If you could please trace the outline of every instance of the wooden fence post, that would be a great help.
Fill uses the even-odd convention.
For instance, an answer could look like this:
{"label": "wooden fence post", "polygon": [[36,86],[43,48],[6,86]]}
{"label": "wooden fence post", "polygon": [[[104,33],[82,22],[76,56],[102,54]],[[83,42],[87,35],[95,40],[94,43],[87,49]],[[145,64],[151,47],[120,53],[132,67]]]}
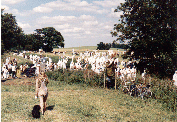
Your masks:
{"label": "wooden fence post", "polygon": [[115,91],[116,89],[116,74],[115,76]]}
{"label": "wooden fence post", "polygon": [[63,67],[63,74],[64,72],[64,65]]}
{"label": "wooden fence post", "polygon": [[88,71],[88,79],[90,83],[89,73],[89,69]]}
{"label": "wooden fence post", "polygon": [[104,89],[105,87],[105,71],[104,73]]}

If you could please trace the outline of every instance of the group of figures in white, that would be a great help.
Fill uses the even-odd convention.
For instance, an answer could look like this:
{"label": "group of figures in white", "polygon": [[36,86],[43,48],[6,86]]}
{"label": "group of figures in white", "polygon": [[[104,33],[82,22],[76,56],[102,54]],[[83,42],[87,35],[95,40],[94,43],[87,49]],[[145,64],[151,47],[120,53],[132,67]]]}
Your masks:
{"label": "group of figures in white", "polygon": [[[80,55],[74,60],[76,56],[73,50],[73,54],[71,57],[63,55],[58,57],[60,58],[59,59],[57,63],[53,63],[51,58],[49,57],[45,57],[41,55],[39,55],[41,56],[29,54],[31,55],[26,55],[26,51],[23,52],[18,54],[14,53],[14,55],[20,56],[26,58],[24,59],[29,59],[33,62],[34,66],[33,64],[32,68],[36,67],[35,74],[39,76],[41,64],[42,65],[45,65],[45,71],[61,69],[66,69],[67,67],[68,60],[71,59],[70,66],[70,70],[85,70],[89,67],[87,66],[91,66],[91,70],[98,74],[105,71],[106,67],[106,63],[112,64],[111,63],[113,62],[116,68],[115,71],[115,75],[121,79],[123,81],[135,81],[137,72],[135,65],[137,62],[136,60],[125,62],[124,60],[120,62],[119,59],[120,58],[112,58],[116,55],[112,50],[108,50],[108,52],[100,52],[96,51],[92,52],[87,51],[84,53],[80,53]],[[13,76],[15,71],[16,73],[17,63],[16,59],[13,59],[14,63],[10,63],[10,57],[7,57],[6,61],[7,62],[3,63],[2,70],[2,78],[8,78],[10,74],[8,69],[12,69],[12,74]],[[177,86],[177,72],[176,70],[173,76],[174,85]],[[144,72],[142,74],[142,79],[145,80],[146,76],[146,72],[144,69]],[[20,67],[21,71],[24,67],[27,67],[27,64],[23,65],[23,63]]]}

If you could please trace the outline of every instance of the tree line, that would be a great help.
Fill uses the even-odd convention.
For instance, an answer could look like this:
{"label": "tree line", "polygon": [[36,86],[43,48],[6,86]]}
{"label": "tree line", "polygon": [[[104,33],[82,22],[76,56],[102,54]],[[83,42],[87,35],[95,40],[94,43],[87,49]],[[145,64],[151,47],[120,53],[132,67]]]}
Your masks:
{"label": "tree line", "polygon": [[116,43],[116,41],[113,41],[113,43],[105,43],[101,42],[98,44],[97,45],[97,51],[98,49],[101,50],[109,50],[111,48],[115,48],[128,49],[129,47],[129,45],[128,44],[120,43]]}
{"label": "tree line", "polygon": [[5,10],[1,9],[1,54],[8,50],[10,51],[15,50],[27,50],[36,51],[40,49],[41,48],[48,52],[53,50],[53,47],[59,47],[59,46],[64,48],[64,39],[60,32],[58,32],[55,28],[51,27],[47,27],[40,29],[36,29],[34,34],[25,34],[20,26],[18,26],[15,16],[13,14],[3,13],[3,11]]}

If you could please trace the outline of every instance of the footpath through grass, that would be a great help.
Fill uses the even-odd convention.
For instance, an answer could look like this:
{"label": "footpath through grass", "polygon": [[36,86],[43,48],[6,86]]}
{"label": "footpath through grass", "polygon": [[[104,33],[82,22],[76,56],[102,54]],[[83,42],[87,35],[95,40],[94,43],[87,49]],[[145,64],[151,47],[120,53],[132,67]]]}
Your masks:
{"label": "footpath through grass", "polygon": [[35,91],[35,80],[32,78],[26,78],[28,79],[21,78],[23,79],[8,80],[1,83],[1,122],[8,121],[47,121],[45,122],[54,121],[58,122],[63,121],[111,121],[109,122],[118,121],[176,121],[177,113],[169,111],[163,109],[162,104],[158,103],[156,100],[150,99],[142,101],[142,100],[138,98],[132,97],[126,94],[124,94],[116,90],[106,89],[95,87],[91,87],[84,84],[74,84],[70,85],[63,82],[55,81],[50,80],[49,85],[48,83],[49,94],[47,102],[47,110],[43,116],[42,114],[40,119],[34,119],[31,115],[31,111],[34,105],[39,104],[39,99],[34,99]]}

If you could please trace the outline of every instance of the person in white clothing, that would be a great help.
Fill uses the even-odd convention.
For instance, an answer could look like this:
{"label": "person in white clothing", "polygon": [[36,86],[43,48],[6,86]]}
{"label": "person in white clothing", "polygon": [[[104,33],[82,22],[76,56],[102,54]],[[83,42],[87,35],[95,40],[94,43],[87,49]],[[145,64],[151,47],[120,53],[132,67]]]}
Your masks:
{"label": "person in white clothing", "polygon": [[9,73],[7,67],[5,66],[4,65],[2,69],[3,73],[3,76],[1,76],[5,79],[7,79],[9,77]]}
{"label": "person in white clothing", "polygon": [[23,63],[22,65],[21,63],[20,68],[21,73],[23,73],[24,69],[23,71]]}
{"label": "person in white clothing", "polygon": [[173,76],[174,85],[177,86],[177,70],[176,70],[174,75]]}
{"label": "person in white clothing", "polygon": [[14,63],[12,66],[12,78],[15,78],[16,76],[16,67],[17,67]]}
{"label": "person in white clothing", "polygon": [[35,73],[37,77],[40,73],[40,64],[39,61],[37,65],[36,63],[36,68]]}

